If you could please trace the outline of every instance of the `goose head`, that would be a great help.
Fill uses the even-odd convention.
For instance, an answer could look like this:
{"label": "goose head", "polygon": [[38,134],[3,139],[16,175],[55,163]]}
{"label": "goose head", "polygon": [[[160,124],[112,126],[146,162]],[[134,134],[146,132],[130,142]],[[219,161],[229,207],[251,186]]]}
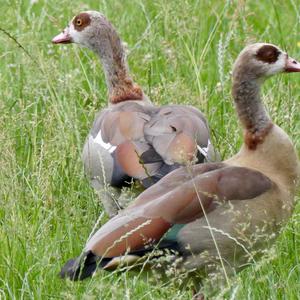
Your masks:
{"label": "goose head", "polygon": [[95,47],[100,40],[105,40],[113,36],[118,36],[114,29],[111,23],[107,20],[105,16],[99,12],[95,11],[86,11],[80,13],[74,17],[63,31],[63,32],[54,37],[51,41],[55,44],[62,44],[75,43],[89,48],[95,51]]}
{"label": "goose head", "polygon": [[86,11],[80,13],[74,17],[63,31],[52,39],[53,44],[64,44],[75,43],[88,48],[95,52],[101,59],[104,70],[109,93],[109,98],[111,103],[114,104],[127,100],[144,100],[149,101],[144,95],[141,88],[136,84],[133,81],[129,73],[125,52],[120,37],[110,22],[106,18],[104,15],[96,11]]}
{"label": "goose head", "polygon": [[287,72],[300,72],[300,63],[294,59],[288,56],[288,54],[276,46],[272,44],[264,43],[255,43],[244,48],[238,57],[234,65],[233,72],[234,79],[235,77],[247,78],[248,80],[255,79],[262,80],[278,73]]}
{"label": "goose head", "polygon": [[276,46],[271,44],[263,43],[255,43],[244,48],[238,57],[234,65],[233,72],[233,79],[232,92],[237,112],[240,120],[245,130],[244,142],[250,150],[255,150],[258,144],[262,144],[273,126],[273,124],[262,102],[260,95],[260,87],[265,79],[276,74],[286,72],[300,72],[300,63],[288,56],[288,54]]}

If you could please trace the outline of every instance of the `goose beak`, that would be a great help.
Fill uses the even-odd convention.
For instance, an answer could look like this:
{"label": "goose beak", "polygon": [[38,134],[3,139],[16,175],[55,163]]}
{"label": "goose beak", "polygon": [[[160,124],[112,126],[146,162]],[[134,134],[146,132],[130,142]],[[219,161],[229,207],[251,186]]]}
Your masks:
{"label": "goose beak", "polygon": [[64,30],[64,31],[56,36],[52,39],[52,43],[57,44],[65,44],[72,43],[73,41],[67,29]]}
{"label": "goose beak", "polygon": [[294,59],[290,57],[288,57],[286,61],[286,63],[284,71],[287,72],[300,72],[300,63]]}

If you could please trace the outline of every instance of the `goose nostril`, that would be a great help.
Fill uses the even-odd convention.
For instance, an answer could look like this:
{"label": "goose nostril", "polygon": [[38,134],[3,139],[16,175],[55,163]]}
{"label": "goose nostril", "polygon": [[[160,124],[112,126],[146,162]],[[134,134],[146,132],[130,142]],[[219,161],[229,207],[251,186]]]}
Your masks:
{"label": "goose nostril", "polygon": [[294,59],[292,63],[294,64],[297,64],[297,61],[295,60]]}

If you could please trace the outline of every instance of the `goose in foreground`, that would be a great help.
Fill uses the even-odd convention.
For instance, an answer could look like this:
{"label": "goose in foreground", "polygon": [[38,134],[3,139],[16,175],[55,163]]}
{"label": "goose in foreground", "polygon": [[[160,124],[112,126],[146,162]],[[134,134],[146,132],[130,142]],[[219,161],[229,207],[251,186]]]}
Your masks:
{"label": "goose in foreground", "polygon": [[109,94],[109,106],[101,111],[97,116],[85,143],[82,155],[86,173],[89,177],[92,184],[100,194],[106,211],[111,216],[115,215],[119,208],[119,204],[112,196],[117,190],[111,187],[119,188],[130,182],[132,178],[140,181],[145,188],[149,187],[171,171],[187,163],[201,163],[205,161],[214,161],[215,157],[213,148],[209,139],[209,130],[207,122],[201,112],[191,106],[177,105],[170,105],[159,107],[153,105],[138,85],[134,83],[129,73],[124,49],[121,41],[116,31],[110,23],[101,13],[94,11],[87,11],[75,16],[63,32],[51,40],[56,44],[76,43],[88,47],[98,55],[103,65]]}
{"label": "goose in foreground", "polygon": [[299,177],[299,162],[294,146],[286,133],[271,121],[260,98],[260,87],[264,79],[275,74],[285,72],[300,72],[300,64],[274,45],[262,43],[257,43],[246,47],[239,55],[234,65],[232,92],[238,116],[244,131],[244,142],[239,152],[231,158],[221,163],[208,163],[179,168],[167,175],[157,183],[142,193],[132,204],[102,226],[85,245],[84,252],[79,258],[68,261],[61,271],[61,277],[76,280],[90,276],[96,271],[97,267],[107,269],[117,266],[120,262],[131,263],[139,259],[152,249],[175,249],[182,260],[180,265],[184,270],[203,269],[210,265],[222,263],[228,272],[238,270],[253,259],[252,250],[260,252],[276,237],[281,227],[291,214],[294,206],[294,199]]}

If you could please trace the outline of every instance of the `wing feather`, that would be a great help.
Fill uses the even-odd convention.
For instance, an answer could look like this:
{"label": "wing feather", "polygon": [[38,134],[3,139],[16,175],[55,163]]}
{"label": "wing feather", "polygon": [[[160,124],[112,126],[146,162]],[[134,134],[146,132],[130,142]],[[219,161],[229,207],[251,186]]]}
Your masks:
{"label": "wing feather", "polygon": [[[123,255],[126,251],[136,250],[143,248],[148,244],[152,242],[157,243],[169,229],[174,224],[179,224],[191,222],[203,216],[202,206],[208,213],[212,211],[218,206],[229,200],[244,200],[253,199],[268,191],[274,183],[268,178],[260,172],[247,168],[228,166],[224,164],[207,164],[202,168],[196,168],[197,172],[192,172],[192,176],[185,168],[178,169],[148,190],[142,193],[133,204],[103,226],[92,238],[89,242],[85,250],[91,250],[96,254],[102,257]],[[174,178],[181,178],[181,184],[174,184]]]}

